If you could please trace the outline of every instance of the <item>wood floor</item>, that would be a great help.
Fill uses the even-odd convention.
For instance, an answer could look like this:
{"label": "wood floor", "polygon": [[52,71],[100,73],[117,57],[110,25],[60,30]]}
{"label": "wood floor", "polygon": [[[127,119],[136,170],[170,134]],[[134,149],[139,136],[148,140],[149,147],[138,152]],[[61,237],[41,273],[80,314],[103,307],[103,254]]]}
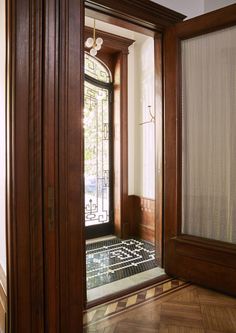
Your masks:
{"label": "wood floor", "polygon": [[236,332],[236,298],[231,297],[209,290],[196,286],[190,285],[155,300],[152,300],[142,305],[138,305],[130,309],[128,309],[120,313],[99,321],[89,326],[84,328],[84,333],[152,333],[156,332],[161,333],[232,333]]}

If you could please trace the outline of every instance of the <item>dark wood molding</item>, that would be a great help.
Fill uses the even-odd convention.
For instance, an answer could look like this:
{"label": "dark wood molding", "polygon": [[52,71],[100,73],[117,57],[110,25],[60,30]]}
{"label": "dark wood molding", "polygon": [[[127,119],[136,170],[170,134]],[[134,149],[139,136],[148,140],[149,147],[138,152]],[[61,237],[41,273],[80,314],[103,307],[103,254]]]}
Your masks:
{"label": "dark wood molding", "polygon": [[59,28],[58,30],[59,14],[59,6],[58,1],[50,1],[45,2],[44,11],[44,44],[43,91],[43,172],[44,176],[43,180],[44,216],[44,249],[45,285],[44,289],[45,297],[45,330],[49,332],[58,332],[60,326],[59,311],[60,307],[58,287],[59,285],[59,250],[58,246],[59,242],[58,203],[58,111],[58,100],[59,96],[58,85],[58,70],[59,66],[58,62]]}
{"label": "dark wood molding", "polygon": [[32,3],[28,1],[9,1],[7,3],[7,276],[8,314],[9,332],[42,332],[44,328],[43,247],[42,226],[42,132],[41,112],[42,107],[42,0],[37,0]]}
{"label": "dark wood molding", "polygon": [[85,265],[85,241],[84,208],[83,135],[83,105],[84,87],[83,83],[84,77],[84,39],[83,35],[84,25],[84,9],[82,0],[74,0],[70,1],[64,0],[60,2],[60,43],[59,82],[59,134],[59,186],[58,190],[59,200],[58,214],[59,230],[59,242],[58,246],[60,250],[60,284],[59,288],[60,296],[60,332],[80,332],[82,327],[83,319],[83,308],[86,300]]}
{"label": "dark wood molding", "polygon": [[236,19],[236,4],[231,5],[197,17],[190,20],[187,20],[181,23],[176,25],[176,32],[179,39],[191,38],[192,37],[197,36],[201,34],[205,34],[217,30],[226,28],[235,25]]}
{"label": "dark wood molding", "polygon": [[[128,47],[134,43],[135,41],[131,39],[123,37],[113,34],[100,30],[96,29],[96,35],[102,38],[103,42],[101,51],[99,51],[98,56],[99,57],[100,52],[104,50],[105,47],[105,53],[114,54],[112,53],[123,52],[128,53]],[[93,34],[93,29],[89,27],[85,27],[84,31],[84,41]],[[87,50],[86,47],[85,50]]]}
{"label": "dark wood molding", "polygon": [[155,243],[156,257],[161,266],[163,265],[163,203],[163,180],[164,176],[163,171],[163,122],[164,124],[163,107],[163,63],[162,58],[163,54],[162,39],[162,34],[156,34],[154,40],[155,56],[154,54],[155,68]]}
{"label": "dark wood molding", "polygon": [[114,159],[114,229],[116,236],[123,238],[127,237],[129,233],[128,226],[127,204],[128,200],[128,95],[128,78],[127,74],[128,70],[128,52],[121,52],[117,54],[117,59],[115,64],[114,79],[114,119],[113,131],[114,149],[113,157]]}
{"label": "dark wood molding", "polygon": [[100,13],[107,14],[112,17],[124,20],[129,23],[134,24],[156,31],[163,31],[168,27],[174,24],[183,20],[186,16],[183,15],[148,0],[134,0],[131,5],[130,0],[111,1],[113,0],[85,0],[85,7],[91,10],[95,10]]}
{"label": "dark wood molding", "polygon": [[182,117],[181,94],[182,94],[181,87],[182,83],[181,72],[181,40],[204,34],[236,25],[236,5],[232,5],[213,12],[182,23],[168,29],[164,35],[164,72],[165,76],[164,91],[165,100],[164,145],[164,189],[165,243],[165,269],[167,274],[174,275],[187,279],[199,284],[236,295],[236,287],[235,283],[236,275],[236,245],[181,234],[181,229],[182,218],[181,214],[182,200],[181,188],[182,184],[182,136],[181,121]]}

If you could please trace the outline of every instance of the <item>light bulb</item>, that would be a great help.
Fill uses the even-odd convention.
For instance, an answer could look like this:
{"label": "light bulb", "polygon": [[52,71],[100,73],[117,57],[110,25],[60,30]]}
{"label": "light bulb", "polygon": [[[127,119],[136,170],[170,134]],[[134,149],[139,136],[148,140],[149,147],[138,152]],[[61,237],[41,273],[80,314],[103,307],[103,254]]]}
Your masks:
{"label": "light bulb", "polygon": [[97,44],[95,47],[95,48],[98,52],[101,48],[101,45]]}
{"label": "light bulb", "polygon": [[96,40],[96,44],[98,45],[102,45],[103,43],[103,39],[100,37],[99,36]]}
{"label": "light bulb", "polygon": [[96,56],[97,52],[97,50],[93,48],[90,50],[90,55],[92,56]]}
{"label": "light bulb", "polygon": [[87,38],[87,39],[85,43],[85,46],[89,48],[92,47],[94,42],[92,37],[91,37]]}

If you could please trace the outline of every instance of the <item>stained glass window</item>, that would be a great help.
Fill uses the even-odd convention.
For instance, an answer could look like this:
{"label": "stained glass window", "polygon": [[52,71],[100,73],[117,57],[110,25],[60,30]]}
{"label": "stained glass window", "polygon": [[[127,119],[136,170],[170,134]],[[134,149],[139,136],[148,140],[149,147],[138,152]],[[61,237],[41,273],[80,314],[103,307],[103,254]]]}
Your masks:
{"label": "stained glass window", "polygon": [[110,198],[110,124],[110,85],[109,83],[111,79],[109,71],[105,66],[96,59],[86,54],[85,59],[85,70],[86,76],[84,86],[84,166],[85,188],[85,225],[88,226],[110,222],[111,215]]}
{"label": "stained glass window", "polygon": [[111,82],[111,74],[108,68],[102,62],[91,56],[87,53],[85,53],[85,74],[86,74],[91,77],[94,78],[99,81],[108,83]]}

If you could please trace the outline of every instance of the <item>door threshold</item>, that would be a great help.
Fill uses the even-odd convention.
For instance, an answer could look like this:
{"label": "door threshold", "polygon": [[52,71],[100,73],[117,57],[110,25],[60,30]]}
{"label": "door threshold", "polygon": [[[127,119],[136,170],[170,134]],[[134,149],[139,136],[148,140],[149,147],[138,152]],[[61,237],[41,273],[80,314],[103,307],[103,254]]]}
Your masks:
{"label": "door threshold", "polygon": [[[158,283],[161,282],[171,279],[165,273],[163,269],[163,273],[158,276],[154,278],[147,279],[142,282],[137,282],[136,284],[132,283],[132,286],[126,287],[124,287],[124,284],[123,280],[127,280],[131,278],[128,278],[122,279],[118,281],[121,286],[123,284],[123,288],[117,291],[112,292],[105,295],[103,293],[103,296],[92,299],[88,299],[86,305],[86,309],[100,305],[120,298],[126,296],[127,296],[132,293],[136,292],[144,288],[146,288]],[[110,285],[109,284],[102,286],[106,288]],[[142,273],[146,273],[149,271],[146,271]],[[110,284],[112,285],[112,284],[117,282],[117,281]],[[94,288],[97,289],[99,288]]]}
{"label": "door threshold", "polygon": [[97,323],[120,314],[120,313],[128,311],[133,308],[153,301],[163,297],[184,288],[189,286],[190,283],[175,278],[171,278],[166,275],[164,275],[158,278],[159,281],[148,281],[150,282],[149,286],[136,286],[136,288],[139,287],[139,289],[126,291],[125,295],[116,295],[116,297],[111,300],[106,300],[101,304],[97,304],[84,311],[83,324],[84,328],[95,325]]}
{"label": "door threshold", "polygon": [[86,241],[86,245],[100,242],[108,240],[116,239],[117,237],[114,235],[108,235],[104,236],[95,238],[87,239]]}

